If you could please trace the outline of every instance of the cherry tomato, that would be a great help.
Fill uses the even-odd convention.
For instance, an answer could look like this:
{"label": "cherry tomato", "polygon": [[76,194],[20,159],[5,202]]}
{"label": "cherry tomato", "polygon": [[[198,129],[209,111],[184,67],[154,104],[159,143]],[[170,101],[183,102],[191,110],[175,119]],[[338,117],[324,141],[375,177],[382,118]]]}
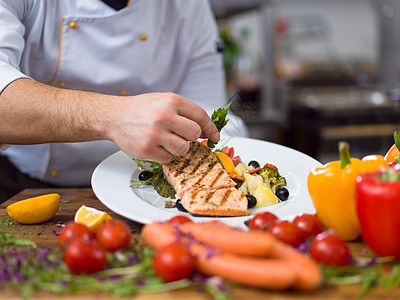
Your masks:
{"label": "cherry tomato", "polygon": [[195,265],[195,259],[188,249],[178,243],[173,243],[156,251],[156,252],[153,258],[153,267],[155,274],[166,282],[169,282],[183,279],[188,277],[193,272]]}
{"label": "cherry tomato", "polygon": [[254,230],[264,230],[273,222],[277,221],[278,217],[272,213],[268,212],[260,212],[255,215],[250,221],[249,225],[249,229]]}
{"label": "cherry tomato", "polygon": [[226,146],[220,151],[225,154],[230,158],[232,159],[234,156],[234,149],[235,148]]}
{"label": "cherry tomato", "polygon": [[105,250],[113,252],[117,250],[125,248],[129,245],[131,238],[131,231],[128,225],[124,221],[118,220],[109,220],[100,225],[99,229],[97,230],[96,235],[97,240],[101,246],[105,248]]}
{"label": "cherry tomato", "polygon": [[299,230],[295,224],[285,220],[278,220],[271,224],[267,229],[267,231],[271,233],[273,235],[279,240],[294,247],[300,246],[299,245],[303,242],[302,238],[300,230]]}
{"label": "cherry tomato", "polygon": [[319,234],[311,243],[310,248],[310,254],[312,258],[318,262],[326,265],[341,266],[348,265],[351,261],[351,255],[348,247],[344,241],[334,234],[327,232]]}
{"label": "cherry tomato", "polygon": [[181,215],[176,215],[167,221],[167,223],[175,225],[174,224],[180,225],[188,222],[194,222],[189,217]]}
{"label": "cherry tomato", "polygon": [[95,237],[92,231],[86,225],[79,223],[73,222],[69,222],[63,229],[58,237],[58,243],[59,247],[64,247],[73,240],[76,239],[93,240]]}
{"label": "cherry tomato", "polygon": [[298,228],[301,234],[302,238],[303,242],[304,241],[309,238],[312,237],[316,236],[323,231],[323,226],[320,220],[316,215],[310,214],[301,214],[303,215],[296,216],[293,222]]}
{"label": "cherry tomato", "polygon": [[106,266],[107,262],[107,258],[105,249],[98,244],[95,240],[88,240],[76,239],[68,244],[64,252],[64,261],[67,265],[72,273],[77,274],[88,274],[96,272],[102,269]]}

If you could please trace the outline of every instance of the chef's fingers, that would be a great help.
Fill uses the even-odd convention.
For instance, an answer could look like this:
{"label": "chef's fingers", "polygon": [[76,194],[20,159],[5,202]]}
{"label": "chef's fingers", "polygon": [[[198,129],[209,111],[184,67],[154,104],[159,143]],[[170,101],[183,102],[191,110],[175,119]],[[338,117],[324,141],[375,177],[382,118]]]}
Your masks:
{"label": "chef's fingers", "polygon": [[167,151],[163,146],[160,145],[152,149],[150,156],[146,156],[145,160],[146,159],[147,159],[159,162],[160,163],[165,163],[169,162],[173,158],[173,154]]}
{"label": "chef's fingers", "polygon": [[208,138],[213,141],[218,141],[220,138],[220,134],[214,123],[208,115],[204,109],[189,101],[184,104],[178,107],[178,114],[189,119],[194,121],[200,126],[201,130],[201,136]]}
{"label": "chef's fingers", "polygon": [[202,130],[198,123],[185,117],[178,115],[173,119],[173,121],[168,123],[167,126],[167,130],[179,136],[185,140],[188,141],[194,141],[201,137],[202,133]]}
{"label": "chef's fingers", "polygon": [[188,151],[190,147],[190,146],[186,139],[183,138],[176,134],[171,132],[167,132],[160,138],[159,142],[162,147],[168,152],[176,156],[180,156],[185,155]]}

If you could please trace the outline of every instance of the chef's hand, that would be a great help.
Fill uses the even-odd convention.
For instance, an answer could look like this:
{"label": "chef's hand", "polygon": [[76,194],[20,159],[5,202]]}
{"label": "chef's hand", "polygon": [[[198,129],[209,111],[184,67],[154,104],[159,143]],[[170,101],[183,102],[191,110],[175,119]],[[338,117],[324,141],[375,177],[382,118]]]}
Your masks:
{"label": "chef's hand", "polygon": [[213,141],[218,141],[220,137],[219,133],[214,123],[203,109],[190,101],[174,93],[152,93],[135,96],[123,97],[119,97],[118,101],[114,106],[112,117],[107,128],[107,135],[122,151],[131,156],[140,159],[147,159],[162,162],[166,162],[170,161],[173,155],[181,156],[187,153],[189,149],[189,145],[186,141],[193,141],[199,138],[208,138]]}

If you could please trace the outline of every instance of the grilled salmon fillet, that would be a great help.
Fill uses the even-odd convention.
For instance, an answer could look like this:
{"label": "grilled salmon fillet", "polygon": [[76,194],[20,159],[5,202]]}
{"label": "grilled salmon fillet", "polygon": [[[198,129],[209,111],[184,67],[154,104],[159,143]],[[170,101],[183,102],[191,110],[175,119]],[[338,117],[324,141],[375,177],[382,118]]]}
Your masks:
{"label": "grilled salmon fillet", "polygon": [[247,206],[247,199],[241,191],[235,188],[236,183],[231,179],[212,151],[207,147],[199,142],[190,142],[190,149],[186,155],[174,158],[172,161],[163,165],[163,171],[168,181],[174,188],[183,205],[190,213],[195,214],[218,216],[235,216],[248,215]]}

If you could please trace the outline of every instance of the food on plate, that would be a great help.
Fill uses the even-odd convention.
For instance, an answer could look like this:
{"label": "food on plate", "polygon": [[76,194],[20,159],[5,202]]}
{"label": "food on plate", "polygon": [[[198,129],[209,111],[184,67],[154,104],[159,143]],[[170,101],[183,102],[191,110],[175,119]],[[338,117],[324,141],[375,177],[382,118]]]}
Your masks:
{"label": "food on plate", "polygon": [[400,165],[398,164],[392,167],[389,167],[383,171],[370,173],[364,173],[357,177],[356,192],[356,206],[361,228],[361,234],[364,241],[378,256],[392,256],[398,260],[400,257],[400,218],[399,214],[400,208],[400,172],[399,174]]}
{"label": "food on plate", "polygon": [[[274,164],[266,163],[262,168],[257,161],[252,160],[246,167],[239,156],[235,154],[233,147],[224,146],[222,150],[211,151],[206,145],[206,140],[200,142],[196,141],[190,142],[190,150],[186,155],[174,158],[170,163],[162,164],[151,161],[134,159],[138,164],[140,172],[137,180],[131,180],[131,187],[139,187],[150,183],[161,197],[178,199],[174,202],[166,200],[164,208],[171,208],[176,207],[179,211],[212,216],[238,216],[248,214],[244,207],[247,199],[247,208],[258,208],[275,204],[281,201],[286,201],[289,197],[289,192],[286,186],[286,178],[280,175],[278,169]],[[222,201],[226,207],[220,208]],[[241,199],[246,196],[245,202]],[[210,196],[214,199],[210,202]],[[145,165],[149,163],[150,167]]]}
{"label": "food on plate", "polygon": [[154,175],[152,180],[152,184],[157,193],[161,196],[167,198],[174,199],[176,194],[175,190],[167,180],[163,172],[161,167]]}
{"label": "food on plate", "polygon": [[94,232],[98,231],[97,230],[101,225],[103,223],[108,220],[111,220],[112,218],[109,214],[103,211],[101,211],[97,209],[83,205],[77,210],[75,214],[74,219],[75,222],[83,224],[87,226]]}
{"label": "food on plate", "polygon": [[235,166],[233,162],[229,156],[224,153],[219,151],[215,151],[214,153],[221,164],[228,173],[232,173]]}
{"label": "food on plate", "polygon": [[[257,161],[251,160],[247,166],[240,162],[233,170],[233,173],[243,179],[239,188],[247,195],[251,195],[255,197],[257,201],[254,207],[257,208],[275,204],[281,201],[287,200],[289,196],[289,191],[283,186],[286,186],[286,179],[279,174],[277,167],[272,164],[266,163],[262,169]],[[238,177],[232,177],[235,179]],[[282,188],[284,189],[282,194]]]}
{"label": "food on plate", "polygon": [[359,236],[361,232],[355,205],[355,193],[356,177],[361,173],[375,171],[387,166],[382,156],[378,155],[369,155],[360,160],[356,158],[350,158],[350,145],[346,142],[340,142],[339,146],[340,160],[328,163],[321,167],[316,168],[311,171],[308,177],[308,188],[318,216],[325,227],[335,229],[339,237],[347,242],[355,239]]}
{"label": "food on plate", "polygon": [[[172,225],[168,223],[153,222],[144,226],[142,233],[145,242],[157,250],[174,243],[178,242],[188,249],[191,254],[196,258],[195,269],[206,275],[215,275],[240,284],[273,290],[285,290],[293,287],[303,291],[311,291],[317,289],[322,281],[322,273],[317,263],[292,247],[281,242],[266,233],[244,231],[232,228],[220,222],[212,221],[208,224],[194,223],[185,223],[181,225]],[[234,245],[240,243],[238,237],[250,242],[256,234],[265,234],[267,238],[265,256],[242,255],[236,252],[238,247],[226,247],[226,244]],[[225,242],[211,246],[209,242],[219,243],[214,238],[205,242],[200,239],[207,238],[199,234],[203,227],[211,228],[213,233],[223,236]],[[246,247],[250,250],[261,245],[254,240],[250,246],[242,243],[241,247]],[[197,236],[192,235],[196,228]],[[181,229],[185,227],[185,232]]]}
{"label": "food on plate", "polygon": [[25,224],[35,224],[45,222],[51,219],[57,212],[59,208],[60,204],[60,195],[55,193],[38,196],[20,201],[19,201],[8,206],[6,209],[9,216],[20,223]]}
{"label": "food on plate", "polygon": [[247,199],[241,190],[235,188],[236,182],[231,179],[226,171],[218,161],[215,155],[208,147],[197,141],[194,141],[190,143],[190,148],[187,154],[183,156],[176,157],[170,162],[162,165],[163,171],[168,181],[173,187],[184,208],[192,214],[200,215],[221,216],[237,216],[248,215],[247,204]]}

